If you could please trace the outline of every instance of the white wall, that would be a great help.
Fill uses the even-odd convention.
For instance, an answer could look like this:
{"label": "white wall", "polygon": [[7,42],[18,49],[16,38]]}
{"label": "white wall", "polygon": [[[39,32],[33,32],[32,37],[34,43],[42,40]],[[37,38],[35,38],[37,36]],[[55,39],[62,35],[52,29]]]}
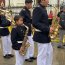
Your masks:
{"label": "white wall", "polygon": [[[49,3],[53,5],[56,5],[58,0],[50,0],[49,1]],[[65,0],[60,0],[58,1],[60,1],[60,5],[63,1],[65,2]]]}
{"label": "white wall", "polygon": [[[25,4],[25,0],[10,0],[10,5],[13,6],[24,6]],[[11,10],[14,12],[19,13],[20,12],[22,8],[12,8]],[[5,0],[5,5],[7,8],[9,4],[9,0]],[[33,6],[34,4],[34,0],[33,1]],[[37,0],[35,0],[35,1],[36,1]]]}
{"label": "white wall", "polygon": [[57,4],[57,0],[49,0],[49,4]]}
{"label": "white wall", "polygon": [[5,6],[7,7],[9,4],[9,0],[5,0]]}
{"label": "white wall", "polygon": [[[11,3],[10,2],[11,6],[24,6],[25,5],[25,0],[10,0]],[[49,0],[49,3],[53,5],[53,4],[56,5],[57,4],[57,0]],[[15,9],[12,9],[13,12],[20,12],[21,8],[15,8]],[[47,8],[48,12],[51,10],[55,11],[56,9],[55,8]],[[5,4],[7,6],[9,5],[9,0],[5,0]],[[60,0],[60,4],[63,0]],[[33,0],[33,4],[34,4],[34,0]],[[37,1],[35,0],[35,2]],[[65,0],[64,0],[65,1]]]}
{"label": "white wall", "polygon": [[[13,6],[24,6],[25,4],[25,0],[10,0],[10,5]],[[5,0],[5,6],[7,7],[9,4],[9,0]],[[34,0],[33,1],[33,6],[34,4]],[[35,1],[36,1],[37,0],[35,0]]]}
{"label": "white wall", "polygon": [[[25,0],[10,0],[11,7],[12,6],[24,6],[25,4]],[[49,0],[49,3],[53,5],[57,4],[57,1],[59,0]],[[9,0],[5,0],[5,5],[8,6],[9,4]],[[61,3],[64,1],[65,3],[65,0],[60,0],[60,4]],[[36,4],[36,0],[35,0],[34,0],[33,1],[33,5],[34,3],[34,1],[35,1]]]}
{"label": "white wall", "polygon": [[[10,0],[10,5],[13,6],[24,6],[25,4],[24,5],[25,0]],[[9,4],[9,0],[5,0],[5,6],[8,6]]]}
{"label": "white wall", "polygon": [[[25,0],[11,0],[11,6],[23,6],[25,5],[25,2],[24,4]],[[12,4],[13,4],[14,5],[12,5]]]}

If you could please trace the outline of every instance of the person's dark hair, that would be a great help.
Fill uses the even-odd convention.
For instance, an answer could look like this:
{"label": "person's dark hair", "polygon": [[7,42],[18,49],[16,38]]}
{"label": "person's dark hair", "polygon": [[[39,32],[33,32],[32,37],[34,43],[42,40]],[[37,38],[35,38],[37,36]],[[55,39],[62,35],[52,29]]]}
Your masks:
{"label": "person's dark hair", "polygon": [[28,3],[32,3],[34,1],[32,0],[25,0],[25,4]]}
{"label": "person's dark hair", "polygon": [[37,3],[40,3],[41,1],[42,0],[37,0]]}
{"label": "person's dark hair", "polygon": [[21,18],[23,18],[23,16],[17,15],[15,15],[14,20],[15,22],[19,20]]}

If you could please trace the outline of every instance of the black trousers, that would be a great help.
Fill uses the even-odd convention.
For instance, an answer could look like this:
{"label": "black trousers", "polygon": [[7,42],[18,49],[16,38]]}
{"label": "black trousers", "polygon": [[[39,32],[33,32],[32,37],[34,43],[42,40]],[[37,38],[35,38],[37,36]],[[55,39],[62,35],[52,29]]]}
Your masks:
{"label": "black trousers", "polygon": [[52,23],[52,19],[48,19],[49,23],[50,26]]}

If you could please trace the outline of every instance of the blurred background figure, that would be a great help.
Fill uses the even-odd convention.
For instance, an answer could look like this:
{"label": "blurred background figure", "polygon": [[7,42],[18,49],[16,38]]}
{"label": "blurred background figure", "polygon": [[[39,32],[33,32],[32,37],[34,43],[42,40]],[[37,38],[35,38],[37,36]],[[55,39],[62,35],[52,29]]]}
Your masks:
{"label": "blurred background figure", "polygon": [[53,11],[51,9],[50,12],[48,15],[49,24],[51,25],[52,24],[53,16]]}
{"label": "blurred background figure", "polygon": [[60,41],[58,45],[58,48],[64,48],[65,44],[63,44],[63,40],[65,33],[65,6],[61,6],[63,7],[60,7],[60,11],[57,16],[59,17],[57,17],[59,24],[59,35]]}

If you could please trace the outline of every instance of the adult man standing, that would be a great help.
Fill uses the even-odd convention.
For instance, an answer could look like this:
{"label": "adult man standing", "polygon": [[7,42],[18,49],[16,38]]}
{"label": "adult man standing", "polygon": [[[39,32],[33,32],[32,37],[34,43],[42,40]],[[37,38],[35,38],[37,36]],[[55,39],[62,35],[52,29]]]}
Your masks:
{"label": "adult man standing", "polygon": [[33,8],[32,7],[32,2],[34,1],[30,0],[25,0],[25,7],[23,8],[19,14],[24,17],[24,24],[28,26],[29,27],[28,40],[28,41],[30,44],[31,45],[28,49],[26,57],[26,61],[32,62],[34,59],[37,59],[33,57],[34,53],[34,44],[31,34],[32,27],[31,29],[32,20],[31,13],[29,9]]}
{"label": "adult man standing", "polygon": [[52,65],[52,62],[53,50],[52,46],[50,42],[51,39],[50,38],[49,33],[52,33],[53,32],[53,28],[49,26],[48,17],[46,9],[46,7],[48,4],[48,0],[38,0],[38,4],[39,3],[37,7],[34,9],[33,14],[32,22],[34,27],[35,27],[35,31],[33,39],[34,39],[34,41],[38,43],[38,52],[37,61],[37,65]]}

